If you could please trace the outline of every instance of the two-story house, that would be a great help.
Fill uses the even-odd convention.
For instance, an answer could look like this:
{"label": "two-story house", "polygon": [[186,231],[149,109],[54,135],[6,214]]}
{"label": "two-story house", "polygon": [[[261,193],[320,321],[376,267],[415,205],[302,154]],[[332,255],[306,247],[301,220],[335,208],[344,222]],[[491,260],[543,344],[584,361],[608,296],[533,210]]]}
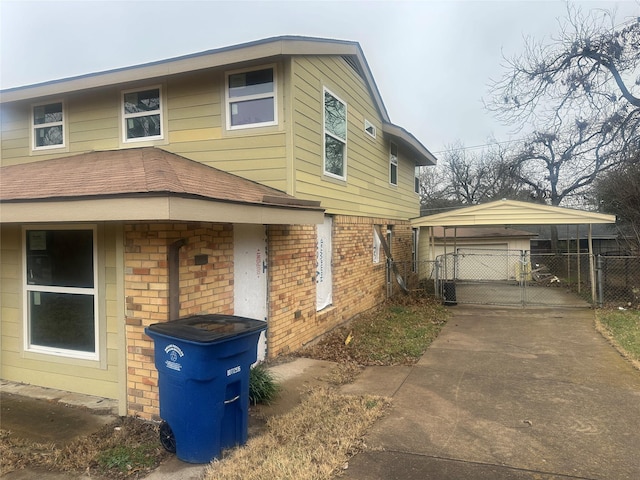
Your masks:
{"label": "two-story house", "polygon": [[355,42],[284,36],[137,66],[0,91],[2,166],[0,182],[1,260],[1,379],[118,399],[121,413],[153,418],[158,412],[157,378],[153,362],[153,343],[143,332],[148,325],[198,313],[227,313],[268,321],[267,335],[260,345],[261,357],[273,357],[298,349],[335,326],[385,301],[389,280],[383,247],[387,241],[395,260],[411,261],[418,241],[408,219],[419,215],[416,167],[435,164],[435,157],[411,134],[391,122],[359,44]]}

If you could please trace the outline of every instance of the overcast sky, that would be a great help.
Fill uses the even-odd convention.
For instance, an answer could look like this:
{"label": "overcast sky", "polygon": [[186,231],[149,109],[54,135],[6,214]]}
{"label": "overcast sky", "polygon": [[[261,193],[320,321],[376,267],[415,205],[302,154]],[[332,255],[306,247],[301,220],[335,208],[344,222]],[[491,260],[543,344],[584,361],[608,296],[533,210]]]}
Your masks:
{"label": "overcast sky", "polygon": [[[392,121],[408,130],[436,154],[457,140],[469,147],[484,144],[491,134],[501,141],[510,139],[509,130],[498,123],[483,107],[489,81],[503,74],[502,58],[522,51],[525,37],[549,40],[558,30],[558,18],[566,15],[566,3],[558,0],[536,1],[390,1],[161,1],[60,1],[0,0],[0,85],[3,89],[148,62],[279,35],[304,35],[358,41],[362,47]],[[585,10],[594,8],[617,9],[616,24],[640,16],[639,0],[617,1],[571,1]]]}

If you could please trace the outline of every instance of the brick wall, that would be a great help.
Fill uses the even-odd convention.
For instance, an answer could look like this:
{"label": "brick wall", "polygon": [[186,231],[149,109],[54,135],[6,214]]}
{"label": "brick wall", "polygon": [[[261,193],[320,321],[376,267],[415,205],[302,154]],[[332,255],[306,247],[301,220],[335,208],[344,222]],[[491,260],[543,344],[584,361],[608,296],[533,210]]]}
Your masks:
{"label": "brick wall", "polygon": [[379,264],[373,264],[373,224],[380,224],[386,232],[386,225],[392,225],[393,234],[392,253],[395,260],[406,262],[411,261],[412,240],[410,223],[363,217],[335,216],[333,223],[332,245],[333,249],[332,267],[333,273],[333,304],[319,312],[315,310],[316,226],[271,226],[268,231],[269,245],[269,294],[270,304],[269,315],[268,356],[273,357],[295,351],[333,328],[378,305],[387,298],[385,256],[381,253]]}
{"label": "brick wall", "polygon": [[[159,409],[157,383],[152,340],[144,334],[144,328],[153,323],[169,321],[169,275],[167,258],[170,245],[181,238],[187,242],[180,250],[180,317],[200,313],[233,313],[233,225],[197,223],[152,223],[125,225],[125,274],[127,361],[128,372],[127,387],[128,414],[158,419]],[[312,225],[295,226],[273,225],[267,228],[269,272],[269,310],[268,355],[273,357],[295,351],[340,324],[386,300],[385,259],[383,252],[377,265],[373,263],[373,225],[393,225],[392,254],[397,261],[411,260],[411,229],[409,223],[359,217],[336,216],[333,223],[333,305],[316,313],[316,227]],[[203,265],[195,265],[195,255],[208,255],[208,262]]]}
{"label": "brick wall", "polygon": [[[126,308],[127,364],[128,373],[127,384],[128,413],[146,418],[157,418],[159,410],[157,386],[157,372],[154,366],[153,341],[144,334],[144,328],[153,323],[169,321],[169,275],[167,258],[170,244],[180,239],[186,239],[186,245],[180,249],[180,317],[200,313],[233,313],[233,230],[231,225],[198,223],[152,223],[146,224],[125,225],[125,286]],[[203,265],[195,265],[195,255],[208,255],[208,262]]]}

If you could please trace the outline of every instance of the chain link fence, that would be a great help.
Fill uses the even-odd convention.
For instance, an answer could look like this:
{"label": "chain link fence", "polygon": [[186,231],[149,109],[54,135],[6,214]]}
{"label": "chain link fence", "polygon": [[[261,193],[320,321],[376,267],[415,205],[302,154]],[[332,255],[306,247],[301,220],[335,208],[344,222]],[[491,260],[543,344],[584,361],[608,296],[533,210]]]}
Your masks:
{"label": "chain link fence", "polygon": [[[459,250],[457,254],[443,255],[432,261],[397,262],[392,266],[406,290],[435,295],[446,304],[466,303],[477,304],[514,305],[583,306],[640,308],[640,257],[599,255],[594,257],[586,253],[554,254],[537,254],[526,251]],[[590,261],[593,257],[594,265],[592,284]],[[402,290],[396,287],[393,292]]]}
{"label": "chain link fence", "polygon": [[611,256],[601,255],[596,258],[596,267],[597,276],[596,280],[598,287],[598,306],[631,308],[640,309],[640,257],[624,256]]}

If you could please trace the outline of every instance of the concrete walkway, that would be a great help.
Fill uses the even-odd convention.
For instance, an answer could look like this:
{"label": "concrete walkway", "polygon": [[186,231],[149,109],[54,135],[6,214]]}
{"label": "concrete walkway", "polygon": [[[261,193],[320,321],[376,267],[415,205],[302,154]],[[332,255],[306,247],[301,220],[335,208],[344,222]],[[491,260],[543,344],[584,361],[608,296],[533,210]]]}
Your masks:
{"label": "concrete walkway", "polygon": [[451,309],[453,316],[418,364],[412,368],[380,367],[366,370],[354,384],[342,388],[347,393],[393,394],[393,407],[389,414],[375,425],[365,442],[371,449],[352,458],[342,478],[356,480],[495,479],[640,479],[640,374],[594,331],[594,313],[588,309],[518,309],[458,306]]}

